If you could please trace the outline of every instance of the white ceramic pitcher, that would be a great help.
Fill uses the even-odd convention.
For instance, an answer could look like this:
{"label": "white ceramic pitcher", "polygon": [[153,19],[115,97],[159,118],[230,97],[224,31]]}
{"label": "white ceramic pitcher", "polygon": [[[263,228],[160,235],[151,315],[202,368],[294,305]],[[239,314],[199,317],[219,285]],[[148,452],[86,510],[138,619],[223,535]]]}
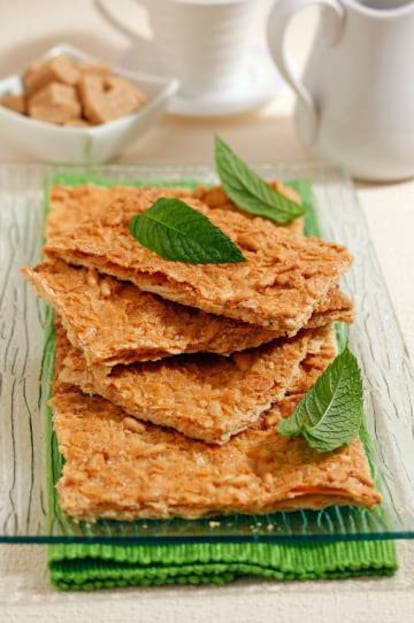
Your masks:
{"label": "white ceramic pitcher", "polygon": [[[343,165],[355,176],[367,179],[389,181],[414,176],[414,3],[401,0],[365,0],[364,4],[356,0],[277,0],[272,9],[268,24],[268,39],[271,52],[278,69],[297,95],[295,119],[298,136],[306,147],[317,156]],[[296,12],[312,4],[322,5],[321,18],[311,52],[301,81],[295,76],[284,50],[284,38],[287,26]]]}

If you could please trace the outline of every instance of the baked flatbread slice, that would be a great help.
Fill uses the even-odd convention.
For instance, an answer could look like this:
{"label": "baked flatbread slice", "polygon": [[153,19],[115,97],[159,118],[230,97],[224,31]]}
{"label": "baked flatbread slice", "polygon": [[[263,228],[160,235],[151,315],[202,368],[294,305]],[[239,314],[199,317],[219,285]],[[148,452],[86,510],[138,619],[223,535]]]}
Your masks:
{"label": "baked flatbread slice", "polygon": [[73,264],[82,265],[133,283],[142,290],[158,294],[164,298],[219,315],[270,328],[280,335],[295,332],[306,325],[314,310],[325,298],[351,263],[351,256],[344,247],[317,239],[295,235],[260,218],[251,218],[230,210],[210,209],[192,197],[186,201],[208,217],[238,244],[248,261],[236,264],[206,265],[194,265],[166,260],[139,244],[128,230],[133,213],[142,213],[164,194],[160,189],[146,189],[127,197],[118,198],[107,207],[104,215],[99,218],[86,218],[69,230],[63,229],[61,235],[55,229],[44,250],[50,258],[59,258]]}
{"label": "baked flatbread slice", "polygon": [[[167,301],[155,295],[143,292],[133,285],[82,267],[75,267],[59,261],[41,264],[33,268],[24,268],[23,273],[39,295],[55,308],[61,318],[71,344],[82,350],[88,364],[111,366],[158,359],[177,354],[197,352],[206,352],[228,355],[233,352],[255,347],[275,339],[275,333],[270,329],[214,315]],[[352,301],[335,287],[308,322],[308,326],[317,327],[336,321],[352,322],[354,317]]]}
{"label": "baked flatbread slice", "polygon": [[108,374],[108,368],[100,366],[88,366],[81,352],[70,346],[62,364],[59,379],[63,382],[77,386],[88,394],[97,394],[111,401],[136,418],[162,426],[173,428],[188,436],[210,443],[224,444],[233,435],[254,424],[269,407],[284,396],[286,389],[298,373],[300,364],[308,352],[318,352],[330,328],[305,331],[287,340],[279,340],[257,348],[237,353],[226,358],[215,355],[192,355],[172,357],[156,362],[149,362],[113,368]]}
{"label": "baked flatbread slice", "polygon": [[[104,215],[108,206],[115,200],[132,198],[146,190],[145,188],[124,187],[120,186],[106,187],[95,184],[84,184],[74,187],[63,185],[54,185],[50,188],[49,205],[49,213],[46,225],[46,238],[50,239],[56,234],[60,235],[64,231],[76,227],[83,218],[99,218]],[[192,198],[200,199],[205,202],[208,207],[240,211],[228,197],[221,186],[208,189],[204,186],[200,186],[194,190],[180,187],[168,187],[162,189],[162,196],[180,198],[185,201]],[[296,192],[277,179],[268,184],[294,201],[300,202],[300,198]],[[283,227],[293,232],[303,232],[303,219],[299,218]]]}
{"label": "baked flatbread slice", "polygon": [[[303,439],[286,439],[277,433],[275,427],[282,417],[288,417],[301,398],[301,394],[291,395],[269,411],[274,419],[266,426],[266,418],[261,418],[261,427],[250,429],[234,437],[225,446],[212,446],[191,439],[179,433],[141,422],[125,414],[120,408],[101,398],[87,396],[73,387],[58,382],[52,403],[55,429],[60,451],[66,460],[58,487],[62,509],[77,519],[92,520],[107,518],[120,520],[149,519],[166,519],[171,517],[196,518],[216,515],[269,513],[277,510],[318,509],[335,504],[373,506],[381,502],[381,495],[376,491],[362,443],[357,438],[348,446],[331,453],[320,454],[309,448]],[[315,362],[318,371],[325,369],[335,356],[333,338],[329,338]],[[62,354],[57,350],[58,363]]]}

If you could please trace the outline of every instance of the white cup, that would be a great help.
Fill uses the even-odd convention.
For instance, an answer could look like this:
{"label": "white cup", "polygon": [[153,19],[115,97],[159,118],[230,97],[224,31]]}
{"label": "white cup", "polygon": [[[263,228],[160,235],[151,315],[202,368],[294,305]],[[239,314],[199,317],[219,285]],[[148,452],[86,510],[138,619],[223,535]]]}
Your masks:
{"label": "white cup", "polygon": [[102,0],[96,0],[95,4],[108,21],[123,32],[133,38],[139,51],[139,42],[144,44],[141,54],[153,54],[156,58],[156,64],[163,74],[177,78],[180,82],[182,95],[192,97],[219,91],[224,92],[235,87],[239,81],[245,67],[254,38],[257,34],[258,20],[262,14],[261,7],[263,0],[139,0],[139,4],[145,7],[148,13],[153,35],[152,40],[146,42],[117,19]]}

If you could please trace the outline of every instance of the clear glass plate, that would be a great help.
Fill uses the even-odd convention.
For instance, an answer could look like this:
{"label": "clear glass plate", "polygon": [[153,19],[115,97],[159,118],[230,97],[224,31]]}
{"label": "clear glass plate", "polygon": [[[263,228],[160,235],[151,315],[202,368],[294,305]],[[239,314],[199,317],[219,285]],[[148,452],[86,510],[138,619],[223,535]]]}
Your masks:
{"label": "clear glass plate", "polygon": [[102,166],[85,169],[40,165],[0,164],[0,541],[20,542],[107,541],[130,543],[139,542],[225,540],[239,541],[248,540],[279,541],[414,537],[414,464],[413,373],[383,278],[370,241],[366,225],[350,181],[340,171],[318,163],[264,165],[258,168],[263,177],[312,180],[317,212],[324,237],[346,244],[355,255],[354,267],[344,280],[344,286],[356,302],[358,320],[350,332],[351,347],[357,355],[364,373],[366,420],[371,443],[372,467],[384,497],[383,506],[373,511],[351,507],[336,507],[316,512],[277,513],[264,516],[235,516],[213,520],[186,521],[182,520],[159,521],[75,523],[60,511],[49,477],[52,462],[45,448],[56,450],[53,439],[48,439],[46,408],[48,389],[40,382],[44,341],[45,306],[39,302],[20,276],[20,266],[40,261],[43,233],[44,183],[58,172],[92,173],[116,180],[141,179],[151,180],[192,178],[205,183],[217,182],[212,168],[197,166],[138,167],[134,166]]}

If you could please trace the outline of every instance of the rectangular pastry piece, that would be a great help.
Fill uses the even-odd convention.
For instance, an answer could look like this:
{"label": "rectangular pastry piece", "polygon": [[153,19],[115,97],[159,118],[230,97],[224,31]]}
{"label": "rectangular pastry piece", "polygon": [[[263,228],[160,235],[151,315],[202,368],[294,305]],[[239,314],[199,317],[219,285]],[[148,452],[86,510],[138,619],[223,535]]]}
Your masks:
{"label": "rectangular pastry piece", "polygon": [[[99,218],[105,214],[107,208],[114,200],[132,197],[147,189],[122,186],[115,186],[107,187],[95,184],[84,184],[78,186],[54,185],[50,188],[48,220],[46,226],[46,238],[51,238],[54,234],[61,235],[63,231],[76,227],[83,218]],[[234,205],[224,192],[221,186],[209,189],[201,185],[193,190],[181,187],[168,187],[162,189],[163,196],[179,198],[185,201],[192,198],[200,199],[209,207],[240,211]],[[278,179],[268,183],[273,187],[289,197],[300,200],[298,195],[291,189],[283,185]],[[282,228],[298,233],[303,233],[303,219],[299,218]]]}
{"label": "rectangular pastry piece", "polygon": [[[208,352],[226,355],[271,341],[276,337],[275,332],[270,329],[211,314],[162,299],[158,296],[143,292],[133,285],[85,268],[70,266],[63,261],[45,263],[35,267],[23,269],[24,275],[34,287],[37,293],[56,309],[72,345],[82,350],[88,364],[111,366],[149,360],[155,360],[177,354],[197,352]],[[336,321],[353,322],[353,302],[336,288],[332,288],[321,306],[317,309],[308,322],[308,327],[317,327]]]}
{"label": "rectangular pastry piece", "polygon": [[210,209],[196,199],[186,199],[187,203],[207,216],[239,245],[247,261],[236,264],[204,265],[193,265],[165,260],[138,243],[129,231],[129,225],[133,214],[143,212],[165,193],[159,189],[147,189],[115,200],[106,207],[105,213],[98,217],[85,218],[71,229],[65,227],[60,235],[56,227],[44,250],[50,258],[59,258],[71,263],[93,268],[121,279],[131,281],[142,290],[158,294],[164,298],[220,315],[270,328],[280,335],[296,332],[306,324],[316,308],[326,297],[331,288],[337,285],[341,275],[350,265],[352,258],[344,247],[317,239],[295,235],[261,218],[252,218],[231,210]]}
{"label": "rectangular pastry piece", "polygon": [[266,345],[234,354],[226,358],[215,355],[185,355],[167,358],[160,361],[115,367],[108,374],[108,368],[97,366],[88,367],[82,353],[69,345],[61,367],[59,379],[63,382],[75,385],[88,394],[97,394],[109,400],[137,418],[162,426],[176,429],[188,436],[210,443],[225,443],[233,435],[254,424],[269,407],[284,396],[286,389],[298,373],[300,363],[308,352],[318,352],[329,329],[324,328],[301,332],[293,338],[274,341]]}
{"label": "rectangular pastry piece", "polygon": [[[289,416],[303,394],[294,393],[295,383],[290,394],[262,418],[261,424],[234,437],[225,446],[212,446],[191,439],[179,433],[146,424],[126,415],[124,411],[102,398],[87,396],[72,386],[57,381],[53,400],[54,424],[60,450],[66,460],[58,486],[61,507],[74,518],[92,521],[101,518],[128,520],[143,518],[165,519],[171,517],[195,518],[238,513],[256,514],[307,508],[318,509],[335,504],[374,506],[382,500],[380,494],[376,491],[362,444],[358,437],[349,446],[322,455],[309,448],[303,439],[287,439],[277,433],[276,426],[282,417]],[[331,335],[318,355],[310,355],[303,364],[306,373],[296,389],[308,390],[322,370],[332,361],[337,352]],[[57,353],[58,366],[65,354],[65,348],[60,346]]]}

